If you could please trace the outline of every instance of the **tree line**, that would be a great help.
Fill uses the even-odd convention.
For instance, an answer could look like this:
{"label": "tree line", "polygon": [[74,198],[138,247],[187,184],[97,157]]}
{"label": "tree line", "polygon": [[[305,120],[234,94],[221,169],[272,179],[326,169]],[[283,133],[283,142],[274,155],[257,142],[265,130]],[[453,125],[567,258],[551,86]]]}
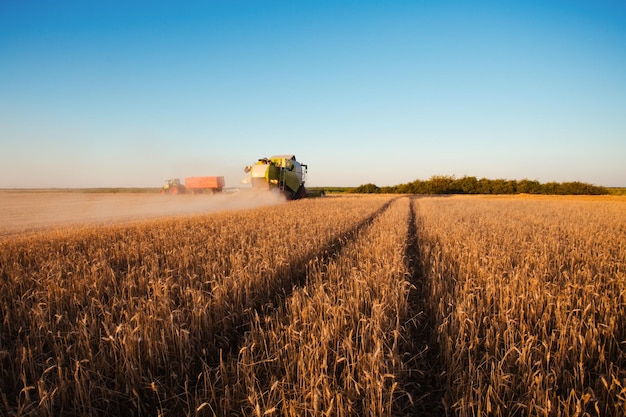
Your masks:
{"label": "tree line", "polygon": [[349,192],[358,193],[391,193],[414,194],[525,194],[564,195],[601,195],[610,194],[607,188],[577,181],[560,183],[554,182],[541,183],[536,180],[525,179],[521,180],[489,179],[484,178],[478,179],[473,176],[466,176],[459,178],[452,176],[434,176],[427,180],[417,180],[400,185],[379,187],[372,183],[364,184],[354,188]]}

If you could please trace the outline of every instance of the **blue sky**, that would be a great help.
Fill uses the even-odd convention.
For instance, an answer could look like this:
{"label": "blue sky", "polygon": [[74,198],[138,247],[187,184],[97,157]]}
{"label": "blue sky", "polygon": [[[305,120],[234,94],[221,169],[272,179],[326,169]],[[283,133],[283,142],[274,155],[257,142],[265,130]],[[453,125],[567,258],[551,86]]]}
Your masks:
{"label": "blue sky", "polygon": [[262,157],[291,152],[309,166],[308,185],[315,186],[393,185],[443,175],[551,181],[579,181],[608,186],[626,186],[626,2],[620,0],[568,1],[273,1],[61,1],[0,1],[0,188],[27,187],[95,187],[160,186],[166,178],[202,175],[225,175],[227,186],[238,186],[245,175],[242,168]]}

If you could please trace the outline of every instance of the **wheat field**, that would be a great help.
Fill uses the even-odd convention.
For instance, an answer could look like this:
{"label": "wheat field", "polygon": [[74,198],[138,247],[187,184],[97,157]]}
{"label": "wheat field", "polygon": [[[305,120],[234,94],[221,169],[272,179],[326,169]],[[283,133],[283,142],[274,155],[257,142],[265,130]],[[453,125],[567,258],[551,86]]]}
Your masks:
{"label": "wheat field", "polygon": [[432,313],[438,326],[437,337],[446,370],[446,404],[458,416],[489,415],[541,415],[545,416],[626,415],[626,206],[623,200],[595,198],[455,198],[420,199],[418,238]]}
{"label": "wheat field", "polygon": [[626,415],[626,199],[615,197],[403,197],[378,195],[308,199],[270,207],[139,221],[127,224],[87,226],[8,236],[0,241],[0,416],[236,416],[398,416],[402,415],[527,416]]}

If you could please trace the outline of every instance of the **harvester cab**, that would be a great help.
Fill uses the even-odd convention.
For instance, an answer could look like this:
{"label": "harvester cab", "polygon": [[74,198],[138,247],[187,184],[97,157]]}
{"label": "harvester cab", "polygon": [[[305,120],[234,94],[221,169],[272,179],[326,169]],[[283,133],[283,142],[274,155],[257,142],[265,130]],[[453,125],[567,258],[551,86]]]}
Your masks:
{"label": "harvester cab", "polygon": [[250,177],[250,181],[253,189],[278,189],[285,195],[287,199],[298,199],[306,196],[305,183],[305,178],[308,166],[297,161],[295,155],[276,155],[269,158],[261,158],[253,165],[245,167],[244,172],[248,173]]}

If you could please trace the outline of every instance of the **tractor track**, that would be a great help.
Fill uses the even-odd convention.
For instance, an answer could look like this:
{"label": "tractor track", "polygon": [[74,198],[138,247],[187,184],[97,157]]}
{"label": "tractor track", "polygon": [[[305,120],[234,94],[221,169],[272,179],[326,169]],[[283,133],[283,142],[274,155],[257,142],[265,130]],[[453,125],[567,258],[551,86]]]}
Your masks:
{"label": "tractor track", "polygon": [[405,350],[408,358],[406,363],[408,371],[403,375],[404,388],[411,396],[411,400],[404,405],[411,415],[432,416],[443,416],[447,415],[443,400],[445,392],[445,375],[442,371],[443,367],[438,353],[437,326],[434,320],[434,314],[429,307],[428,296],[428,285],[421,261],[417,226],[416,209],[417,199],[412,197],[410,207],[405,252],[405,257],[410,276],[411,288],[409,295],[409,313],[408,320],[405,326],[408,332]]}
{"label": "tractor track", "polygon": [[[283,285],[283,291],[278,293],[265,303],[259,303],[252,308],[247,310],[240,325],[237,329],[236,339],[230,339],[228,358],[223,358],[236,364],[238,355],[245,347],[246,335],[252,328],[253,324],[264,326],[272,321],[265,319],[270,317],[285,306],[290,297],[310,284],[308,280],[308,269],[313,262],[322,267],[327,266],[335,259],[340,256],[345,247],[367,231],[375,221],[389,209],[392,204],[401,197],[390,199],[379,208],[352,227],[331,240],[325,245],[302,256],[274,273],[275,280],[280,280],[291,285]],[[239,392],[239,397],[236,401],[240,404],[244,404],[248,402],[243,394]],[[219,373],[219,366],[216,362],[214,369],[217,377]]]}
{"label": "tractor track", "polygon": [[[409,309],[404,326],[406,330],[404,352],[405,370],[400,372],[398,376],[403,386],[403,391],[408,394],[397,397],[394,404],[394,414],[403,415],[441,416],[447,415],[443,400],[445,392],[445,377],[444,368],[439,358],[436,326],[427,301],[428,293],[427,285],[420,258],[416,211],[416,198],[411,198],[407,220],[407,231],[404,250],[405,260],[411,285],[411,289],[408,297]],[[347,243],[355,239],[362,233],[399,198],[394,198],[385,203],[382,207],[364,219],[355,226],[334,239],[321,249],[302,257],[292,264],[291,275],[292,286],[289,291],[278,294],[269,302],[250,311],[250,320],[244,320],[240,329],[238,340],[234,343],[231,353],[236,355],[243,346],[244,337],[256,315],[256,322],[261,324],[265,322],[264,318],[268,317],[281,307],[292,294],[307,285],[307,268],[312,260],[326,266],[334,257],[339,256]],[[286,271],[278,271],[276,276],[280,276]],[[242,397],[241,402],[246,402]]]}
{"label": "tractor track", "polygon": [[370,226],[380,216],[384,213],[397,198],[393,198],[386,202],[378,209],[351,228],[337,236],[320,249],[308,253],[279,269],[274,274],[276,281],[282,281],[290,286],[283,285],[283,291],[276,293],[273,298],[256,304],[249,309],[246,316],[238,328],[236,339],[230,339],[231,353],[235,354],[239,351],[242,340],[249,328],[251,321],[257,316],[261,319],[271,314],[281,306],[294,292],[307,285],[307,269],[312,261],[324,265],[328,264],[333,257],[337,256],[348,243]]}
{"label": "tractor track", "polygon": [[[281,308],[295,292],[307,285],[307,271],[312,261],[324,265],[328,264],[334,257],[338,256],[346,245],[369,227],[380,216],[384,213],[397,198],[393,198],[386,202],[378,209],[366,217],[351,228],[340,234],[325,245],[302,256],[277,270],[274,274],[273,280],[282,282],[282,291],[277,291],[273,297],[258,302],[247,308],[243,315],[238,317],[234,332],[229,335],[219,335],[218,351],[209,353],[201,360],[202,364],[195,370],[196,374],[203,374],[213,381],[228,381],[233,375],[226,375],[233,370],[223,366],[227,363],[237,363],[237,358],[244,345],[246,334],[251,330],[253,322],[264,323],[265,319]],[[227,388],[221,385],[215,388],[216,398],[225,395]],[[194,384],[190,384],[190,389],[195,390],[203,383],[198,379]],[[240,398],[240,402],[245,402],[245,398]]]}
{"label": "tractor track", "polygon": [[[250,330],[252,321],[267,317],[282,306],[293,293],[306,285],[307,281],[307,270],[310,264],[314,262],[324,265],[329,263],[331,259],[339,254],[345,246],[383,214],[397,198],[392,198],[351,228],[341,233],[326,244],[309,252],[278,268],[268,281],[276,283],[277,290],[271,294],[267,294],[246,307],[242,314],[237,314],[230,317],[229,331],[214,334],[213,346],[206,350],[201,362],[206,366],[213,369],[218,369],[225,358],[224,354],[237,357],[246,334]],[[200,372],[201,368],[196,369]]]}

